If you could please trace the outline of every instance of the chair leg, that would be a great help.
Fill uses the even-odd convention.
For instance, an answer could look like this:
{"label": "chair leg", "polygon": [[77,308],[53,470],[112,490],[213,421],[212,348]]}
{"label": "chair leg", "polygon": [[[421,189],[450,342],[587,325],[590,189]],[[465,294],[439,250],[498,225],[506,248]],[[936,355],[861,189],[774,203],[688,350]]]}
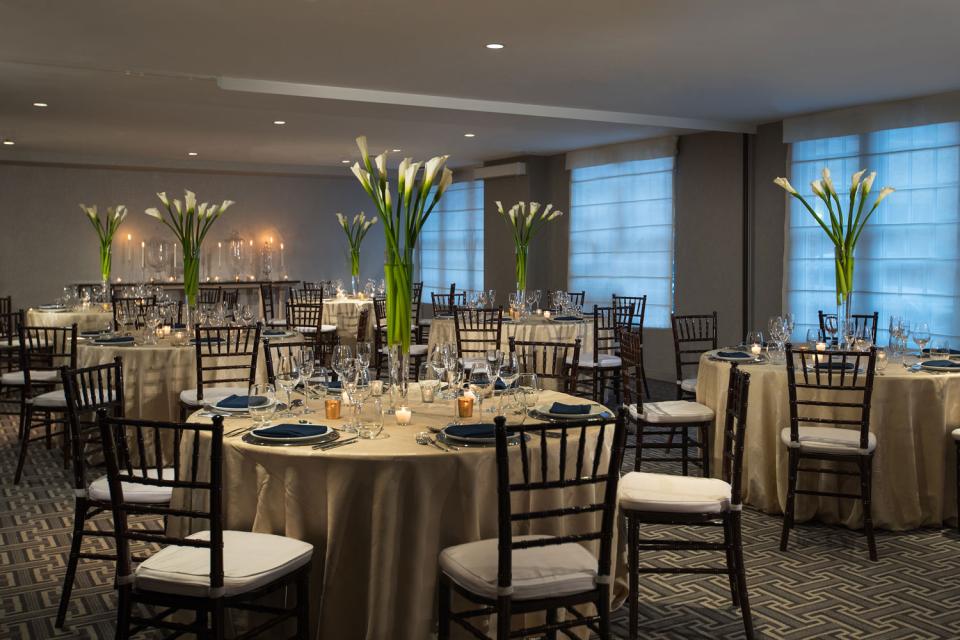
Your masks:
{"label": "chair leg", "polygon": [[868,456],[861,456],[859,462],[860,469],[861,491],[863,510],[863,520],[865,533],[867,538],[869,555],[871,561],[876,561],[878,558],[872,520],[872,455]]}
{"label": "chair leg", "polygon": [[788,462],[788,490],[781,535],[780,548],[781,551],[786,551],[789,537],[789,532],[794,524],[794,514],[799,460],[796,451],[791,448],[788,452],[789,459]]}
{"label": "chair leg", "polygon": [[129,621],[131,613],[131,609],[132,605],[130,597],[130,586],[120,588],[118,594],[117,617],[117,624],[115,634],[116,640],[125,640],[130,637]]}
{"label": "chair leg", "polygon": [[642,349],[640,355],[640,372],[641,380],[645,396],[646,399],[650,399],[651,396],[647,379],[645,372],[644,359],[644,354]]}
{"label": "chair leg", "polygon": [[615,368],[612,375],[612,382],[615,400],[615,403],[618,407],[621,403],[621,383],[620,370]]}
{"label": "chair leg", "polygon": [[711,459],[709,439],[711,424],[707,423],[700,425],[699,434],[700,450],[702,469],[702,475],[705,479],[711,477],[710,466],[711,468]]}
{"label": "chair leg", "polygon": [[735,540],[731,515],[729,513],[724,515],[723,527],[727,569],[732,602],[734,607],[739,608],[740,604],[739,599],[739,591],[737,581],[737,569],[736,558],[734,549],[735,545]]}
{"label": "chair leg", "polygon": [[957,527],[960,531],[960,440],[955,441],[956,457],[956,482],[957,520]]}
{"label": "chair leg", "polygon": [[638,636],[639,616],[639,566],[639,523],[634,519],[626,515],[628,540],[628,562],[629,584],[628,599],[629,603],[628,618],[628,640],[636,640]]}
{"label": "chair leg", "polygon": [[592,371],[591,384],[591,397],[594,402],[600,402],[598,389],[599,375],[599,367],[594,367]]}
{"label": "chair leg", "polygon": [[511,628],[511,600],[509,596],[502,596],[497,598],[497,640],[509,640]]}
{"label": "chair leg", "polygon": [[20,444],[20,450],[14,480],[14,484],[19,484],[27,455],[27,448],[29,444],[33,417],[33,405],[28,403],[26,411],[24,434]]}
{"label": "chair leg", "polygon": [[308,564],[300,573],[297,578],[297,592],[296,596],[297,618],[297,640],[307,640],[309,636],[309,591],[310,565]]}
{"label": "chair leg", "polygon": [[682,476],[689,476],[689,429],[687,425],[681,426],[682,450],[681,458],[682,466]]}
{"label": "chair leg", "polygon": [[741,512],[734,512],[730,515],[733,538],[733,546],[737,577],[738,597],[746,638],[752,640],[754,633],[746,579],[743,552],[743,546],[741,516]]}
{"label": "chair leg", "polygon": [[610,600],[609,585],[600,585],[599,592],[599,600],[597,608],[600,619],[598,628],[600,640],[610,640],[611,636],[610,621]]}
{"label": "chair leg", "polygon": [[224,640],[225,636],[225,610],[223,602],[223,598],[217,598],[213,600],[210,612],[211,626],[210,638],[213,640]]}
{"label": "chair leg", "polygon": [[[557,609],[553,608],[546,611],[545,621],[548,625],[558,623],[558,618]],[[556,629],[552,631],[548,631],[545,636],[545,640],[557,640],[557,634]]]}
{"label": "chair leg", "polygon": [[450,623],[451,593],[448,579],[442,574],[439,579],[438,600],[438,640],[449,640],[450,636]]}
{"label": "chair leg", "polygon": [[210,637],[210,631],[208,623],[208,611],[202,608],[196,610],[195,615],[194,625],[196,629],[196,635],[199,640],[208,640]]}
{"label": "chair leg", "polygon": [[78,563],[87,511],[86,499],[77,497],[75,501],[74,521],[73,534],[66,572],[64,579],[55,626],[59,629],[63,627],[69,604],[76,573]]}
{"label": "chair leg", "polygon": [[634,471],[640,471],[641,469],[643,458],[644,430],[644,424],[638,421],[636,430],[635,459]]}

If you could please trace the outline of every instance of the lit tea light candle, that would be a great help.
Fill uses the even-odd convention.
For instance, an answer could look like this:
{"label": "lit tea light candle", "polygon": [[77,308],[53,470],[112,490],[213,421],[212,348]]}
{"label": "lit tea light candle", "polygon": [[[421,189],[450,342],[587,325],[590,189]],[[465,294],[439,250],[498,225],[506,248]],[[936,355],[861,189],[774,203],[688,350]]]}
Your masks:
{"label": "lit tea light candle", "polygon": [[412,413],[411,409],[405,406],[400,406],[395,410],[395,414],[396,422],[400,425],[406,425],[410,424],[412,417]]}
{"label": "lit tea light candle", "polygon": [[759,356],[762,352],[762,348],[760,344],[755,343],[751,345],[750,349],[751,353],[755,356]]}
{"label": "lit tea light candle", "polygon": [[474,398],[471,396],[464,396],[457,399],[458,416],[461,418],[470,418],[473,414]]}
{"label": "lit tea light candle", "polygon": [[327,419],[339,419],[341,410],[341,401],[335,398],[325,400],[325,414]]}
{"label": "lit tea light candle", "polygon": [[551,315],[551,312],[547,310],[544,310],[543,313],[543,317],[546,319],[550,319]]}
{"label": "lit tea light candle", "polygon": [[172,331],[172,327],[169,325],[165,325],[160,328],[160,332],[163,337],[168,337],[171,335]]}
{"label": "lit tea light candle", "polygon": [[827,346],[825,342],[817,342],[816,345],[816,350],[819,351],[826,351]]}

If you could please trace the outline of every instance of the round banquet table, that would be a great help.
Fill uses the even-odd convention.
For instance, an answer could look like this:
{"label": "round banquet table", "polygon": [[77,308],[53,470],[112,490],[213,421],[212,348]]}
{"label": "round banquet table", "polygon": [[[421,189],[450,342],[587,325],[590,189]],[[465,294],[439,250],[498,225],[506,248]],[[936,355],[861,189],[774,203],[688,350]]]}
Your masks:
{"label": "round banquet table", "polygon": [[[890,362],[886,369],[876,374],[870,416],[870,429],[878,438],[873,463],[872,510],[874,525],[893,530],[904,530],[924,526],[939,526],[955,515],[954,447],[949,433],[960,424],[960,374],[907,371],[900,362]],[[788,465],[787,447],[780,441],[780,430],[789,426],[790,412],[785,364],[740,365],[751,376],[743,475],[746,502],[768,513],[782,513],[786,503]],[[855,528],[862,527],[862,508],[858,500],[803,495],[797,497],[796,516],[798,521],[814,519]],[[701,356],[697,381],[697,400],[713,409],[719,416],[725,408],[730,364],[711,359],[712,352]],[[859,489],[857,478],[800,472],[800,488],[858,493]],[[722,421],[717,419],[712,436],[713,469],[720,469]]]}
{"label": "round banquet table", "polygon": [[[539,341],[572,342],[577,338],[581,338],[581,361],[587,353],[592,353],[593,346],[592,341],[593,319],[586,319],[576,322],[560,322],[540,316],[535,316],[517,321],[509,321],[504,317],[501,335],[501,351],[509,351],[509,337],[527,341]],[[428,353],[432,353],[433,345],[447,343],[456,344],[456,335],[454,319],[449,317],[432,318],[428,342]]]}
{"label": "round banquet table", "polygon": [[28,326],[51,327],[68,327],[75,323],[78,325],[78,331],[89,331],[103,329],[112,324],[112,309],[104,309],[92,307],[85,310],[47,310],[35,308],[27,309],[25,322]]}
{"label": "round banquet table", "polygon": [[[447,546],[497,537],[496,465],[494,448],[465,448],[449,452],[415,442],[415,433],[451,422],[454,401],[419,403],[419,390],[414,383],[409,391],[413,419],[411,425],[397,427],[392,416],[385,415],[384,437],[324,451],[309,447],[269,447],[246,443],[238,436],[224,438],[223,465],[224,526],[228,529],[278,534],[314,544],[310,590],[312,638],[422,640],[430,637],[435,626],[439,552]],[[602,485],[589,485],[557,491],[534,491],[530,501],[538,508],[556,507],[561,500],[602,501]],[[627,592],[625,550],[614,544],[614,606],[621,604]],[[531,533],[561,534],[574,532],[572,518],[544,519]],[[208,528],[207,521],[172,518],[170,531],[178,535]],[[176,490],[174,506],[206,507],[205,494]],[[539,401],[587,402],[555,392],[543,391]],[[253,423],[240,417],[225,420],[225,433]],[[341,426],[344,420],[325,420],[321,413],[306,417],[319,424]],[[559,456],[560,439],[547,438],[549,456]],[[531,435],[528,456],[539,456],[539,439]],[[188,460],[193,438],[184,438],[182,460]],[[190,421],[209,423],[211,419],[197,414]],[[202,445],[200,460],[209,463],[207,448]],[[568,457],[575,457],[577,447],[568,443]],[[519,460],[510,466],[521,479]],[[520,447],[512,447],[510,454],[519,457]],[[538,474],[539,457],[530,466]],[[609,455],[609,436],[604,444]],[[596,545],[586,544],[596,554]]]}
{"label": "round banquet table", "polygon": [[372,341],[375,322],[373,304],[371,299],[344,298],[324,299],[324,308],[323,319],[325,323],[337,325],[336,331],[342,343],[354,345],[357,336],[360,314],[364,308],[370,309],[367,320],[367,339]]}

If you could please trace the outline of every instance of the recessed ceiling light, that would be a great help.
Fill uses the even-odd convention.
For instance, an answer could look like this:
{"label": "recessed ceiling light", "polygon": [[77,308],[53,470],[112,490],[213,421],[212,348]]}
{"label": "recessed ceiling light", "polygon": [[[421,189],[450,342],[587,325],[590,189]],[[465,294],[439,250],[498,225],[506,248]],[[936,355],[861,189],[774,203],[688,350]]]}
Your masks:
{"label": "recessed ceiling light", "polygon": [[403,151],[399,148],[395,148],[391,150],[393,151],[391,152],[395,152],[395,153]]}
{"label": "recessed ceiling light", "polygon": [[34,102],[32,106],[40,108],[44,108],[48,107],[48,104],[44,102]]}
{"label": "recessed ceiling light", "polygon": [[345,164],[349,164],[350,162],[350,160],[346,159],[342,160],[341,159],[341,163]]}
{"label": "recessed ceiling light", "polygon": [[198,153],[192,151],[187,153],[188,156],[194,157],[198,155]]}
{"label": "recessed ceiling light", "polygon": [[273,121],[274,126],[275,125],[285,125],[286,123],[286,121],[282,120],[277,120]]}
{"label": "recessed ceiling light", "polygon": [[500,43],[489,43],[485,45],[487,49],[495,50],[499,50],[504,48],[504,45]]}
{"label": "recessed ceiling light", "polygon": [[475,135],[474,133],[466,133],[465,132],[464,137],[468,138],[472,138],[476,136]]}
{"label": "recessed ceiling light", "polygon": [[3,145],[8,146],[14,146],[15,144],[16,143],[12,140],[4,140],[3,143]]}

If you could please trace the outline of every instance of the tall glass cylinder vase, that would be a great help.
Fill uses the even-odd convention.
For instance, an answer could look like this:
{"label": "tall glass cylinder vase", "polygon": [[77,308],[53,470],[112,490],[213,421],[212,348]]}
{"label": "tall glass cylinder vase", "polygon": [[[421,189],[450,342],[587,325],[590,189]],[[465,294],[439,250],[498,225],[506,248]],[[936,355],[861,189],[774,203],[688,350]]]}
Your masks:
{"label": "tall glass cylinder vase", "polygon": [[186,301],[185,316],[183,320],[189,333],[193,331],[196,318],[197,303],[200,281],[200,256],[199,247],[195,249],[184,253],[183,265],[184,273],[184,290]]}
{"label": "tall glass cylinder vase", "polygon": [[517,290],[525,293],[527,284],[527,262],[529,246],[515,246],[515,263]]}
{"label": "tall glass cylinder vase", "polygon": [[351,249],[350,253],[351,265],[351,295],[355,297],[361,289],[360,278],[360,257],[359,250],[355,250]]}
{"label": "tall glass cylinder vase", "polygon": [[101,278],[100,303],[107,304],[111,302],[110,290],[110,278],[112,267],[112,247],[109,243],[100,247],[100,272]]}
{"label": "tall glass cylinder vase", "polygon": [[409,352],[400,345],[393,345],[388,348],[389,373],[390,379],[390,395],[391,403],[387,413],[393,414],[397,407],[407,404],[409,385]]}

